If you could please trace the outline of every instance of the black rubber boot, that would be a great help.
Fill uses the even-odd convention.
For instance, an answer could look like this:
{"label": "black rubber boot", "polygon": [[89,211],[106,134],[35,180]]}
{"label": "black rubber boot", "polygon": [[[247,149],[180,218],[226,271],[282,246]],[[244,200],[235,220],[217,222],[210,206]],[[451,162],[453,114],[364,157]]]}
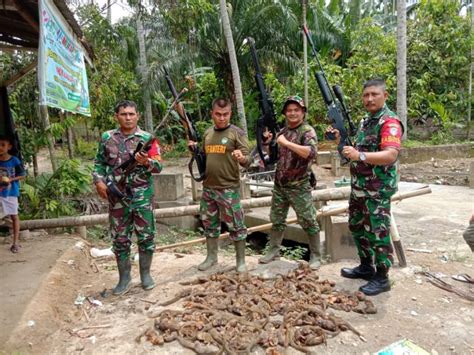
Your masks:
{"label": "black rubber boot", "polygon": [[216,238],[208,238],[210,237],[206,238],[207,254],[205,261],[198,265],[197,269],[201,271],[205,271],[207,270],[217,263],[218,243],[218,239]]}
{"label": "black rubber boot", "polygon": [[153,253],[139,252],[139,262],[140,276],[143,290],[150,290],[154,288],[155,287],[155,283],[152,277],[151,278],[150,270],[152,262],[153,257]]}
{"label": "black rubber boot", "polygon": [[125,293],[130,289],[131,283],[131,263],[129,258],[128,258],[124,260],[121,259],[117,259],[117,263],[119,274],[119,282],[113,290],[113,294],[116,295],[121,295]]}
{"label": "black rubber boot", "polygon": [[354,268],[341,268],[341,276],[347,278],[356,279],[360,279],[371,280],[375,273],[375,269],[372,263],[372,259],[370,258],[361,258],[361,264]]}
{"label": "black rubber boot", "polygon": [[369,296],[373,296],[383,292],[389,291],[391,289],[390,282],[388,276],[388,268],[385,266],[377,266],[377,272],[373,277],[367,284],[360,287],[359,290],[365,294]]}
{"label": "black rubber boot", "polygon": [[321,260],[320,262],[321,257],[320,250],[320,239],[319,232],[317,235],[313,236],[307,236],[309,237],[309,241],[310,257],[309,264],[310,268],[314,270],[318,269],[321,265]]}
{"label": "black rubber boot", "polygon": [[277,231],[273,231],[273,229],[270,233],[269,247],[267,252],[264,256],[259,259],[259,263],[266,264],[274,260],[279,259],[280,255],[280,248],[283,238],[283,232]]}
{"label": "black rubber boot", "polygon": [[240,240],[234,242],[236,253],[236,272],[241,273],[246,272],[247,270],[245,262],[245,258],[246,240]]}

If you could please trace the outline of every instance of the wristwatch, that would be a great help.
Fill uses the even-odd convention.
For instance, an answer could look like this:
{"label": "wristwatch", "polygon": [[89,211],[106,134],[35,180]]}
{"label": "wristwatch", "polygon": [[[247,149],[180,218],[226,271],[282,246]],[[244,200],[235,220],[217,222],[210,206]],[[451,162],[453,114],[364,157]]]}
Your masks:
{"label": "wristwatch", "polygon": [[359,160],[363,162],[365,162],[367,158],[364,152],[359,152]]}

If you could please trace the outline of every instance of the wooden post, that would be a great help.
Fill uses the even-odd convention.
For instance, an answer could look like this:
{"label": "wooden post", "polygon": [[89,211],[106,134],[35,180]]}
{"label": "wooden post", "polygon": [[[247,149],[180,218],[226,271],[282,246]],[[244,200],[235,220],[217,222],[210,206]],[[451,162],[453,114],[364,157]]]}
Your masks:
{"label": "wooden post", "polygon": [[54,139],[50,131],[49,130],[50,124],[49,119],[48,110],[47,106],[43,105],[40,105],[40,117],[42,124],[47,136],[48,144],[48,148],[53,171],[54,173],[57,169],[57,165],[54,148]]}

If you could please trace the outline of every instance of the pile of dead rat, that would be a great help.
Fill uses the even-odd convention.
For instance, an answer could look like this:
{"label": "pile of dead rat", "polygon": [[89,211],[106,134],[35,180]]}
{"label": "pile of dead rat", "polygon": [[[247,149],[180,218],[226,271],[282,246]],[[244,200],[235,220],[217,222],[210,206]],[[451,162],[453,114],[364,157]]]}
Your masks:
{"label": "pile of dead rat", "polygon": [[339,310],[364,314],[377,313],[376,306],[361,292],[350,293],[336,290],[335,282],[328,280],[320,280],[316,272],[301,262],[298,268],[284,275],[278,275],[271,279],[267,279],[249,274],[229,273],[218,273],[181,284],[188,286],[173,298],[158,305],[158,310],[149,309],[147,317],[154,318],[154,326],[146,330],[136,338],[137,342],[147,341],[158,347],[167,342],[177,341],[183,346],[199,354],[223,353],[247,353],[260,347],[271,353],[290,347],[306,353],[310,352],[312,347],[326,343],[327,339],[335,337],[343,331],[352,331],[364,340],[363,336],[357,330],[341,317],[335,315],[331,310]]}

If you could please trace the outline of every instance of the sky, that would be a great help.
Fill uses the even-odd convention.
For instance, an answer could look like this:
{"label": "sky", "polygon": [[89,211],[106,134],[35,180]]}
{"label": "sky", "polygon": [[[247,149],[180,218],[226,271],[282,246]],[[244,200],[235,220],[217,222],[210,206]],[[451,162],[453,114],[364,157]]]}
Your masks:
{"label": "sky", "polygon": [[[116,23],[120,18],[130,15],[131,11],[129,6],[127,5],[127,1],[125,0],[111,0],[112,5],[111,7],[112,23]],[[107,0],[95,0],[95,1],[99,6],[101,9],[107,2]],[[106,12],[104,12],[104,17],[106,14]]]}

